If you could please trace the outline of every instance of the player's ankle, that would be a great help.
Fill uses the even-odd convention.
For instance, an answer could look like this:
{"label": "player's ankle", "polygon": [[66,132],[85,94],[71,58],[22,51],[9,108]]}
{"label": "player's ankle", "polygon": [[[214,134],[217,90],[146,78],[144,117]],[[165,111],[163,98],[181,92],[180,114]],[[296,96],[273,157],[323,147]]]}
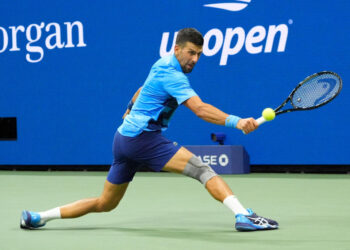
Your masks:
{"label": "player's ankle", "polygon": [[45,223],[51,220],[55,219],[59,219],[61,218],[61,214],[60,209],[61,208],[57,207],[46,211],[40,212],[39,211],[40,219],[41,217],[40,223]]}
{"label": "player's ankle", "polygon": [[249,214],[245,208],[242,205],[239,201],[236,196],[232,195],[230,195],[224,199],[223,204],[227,207],[233,212],[237,215],[238,214],[248,215]]}

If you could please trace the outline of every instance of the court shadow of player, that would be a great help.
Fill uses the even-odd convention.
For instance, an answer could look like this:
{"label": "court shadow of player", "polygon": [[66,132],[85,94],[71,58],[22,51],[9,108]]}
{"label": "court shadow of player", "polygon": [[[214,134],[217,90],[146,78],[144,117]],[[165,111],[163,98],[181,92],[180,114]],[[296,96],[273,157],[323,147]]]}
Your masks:
{"label": "court shadow of player", "polygon": [[125,235],[157,238],[174,239],[188,239],[201,241],[216,242],[233,242],[239,238],[239,235],[248,235],[241,232],[238,232],[233,229],[220,230],[205,230],[201,229],[177,228],[165,228],[163,227],[158,229],[154,228],[142,228],[120,227],[115,227],[111,226],[107,227],[102,226],[100,227],[66,227],[44,228],[39,230],[50,231],[73,231],[77,232],[90,231],[114,231],[117,233],[121,233]]}

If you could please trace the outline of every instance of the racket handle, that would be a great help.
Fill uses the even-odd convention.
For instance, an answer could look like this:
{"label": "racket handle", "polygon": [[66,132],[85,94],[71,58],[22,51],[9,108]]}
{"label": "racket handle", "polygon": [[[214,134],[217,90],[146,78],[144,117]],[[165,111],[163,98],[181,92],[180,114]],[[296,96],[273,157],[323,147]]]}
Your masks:
{"label": "racket handle", "polygon": [[[266,122],[265,118],[261,116],[261,117],[256,119],[257,122],[259,126],[264,123]],[[243,131],[242,130],[243,134],[247,134]]]}
{"label": "racket handle", "polygon": [[258,124],[259,125],[260,125],[266,122],[265,118],[261,116],[260,118],[256,119],[256,120]]}

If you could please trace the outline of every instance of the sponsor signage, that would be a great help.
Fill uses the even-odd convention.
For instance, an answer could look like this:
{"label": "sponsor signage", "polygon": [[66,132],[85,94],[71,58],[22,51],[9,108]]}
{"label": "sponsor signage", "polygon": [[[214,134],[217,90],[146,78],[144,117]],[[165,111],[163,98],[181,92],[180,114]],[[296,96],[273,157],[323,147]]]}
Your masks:
{"label": "sponsor signage", "polygon": [[[30,1],[4,1],[0,6],[0,117],[16,117],[16,133],[13,137],[4,134],[4,138],[17,138],[0,142],[0,164],[39,165],[110,164],[112,160],[111,146],[114,133],[120,124],[128,102],[147,77],[150,68],[159,58],[172,53],[177,33],[181,28],[196,27],[204,36],[203,53],[192,73],[188,75],[192,87],[202,100],[218,108],[224,112],[242,117],[260,117],[262,110],[267,107],[276,107],[303,78],[316,72],[327,70],[337,72],[345,83],[349,76],[348,64],[350,43],[347,24],[349,8],[343,1],[316,1],[229,0],[163,1],[152,0],[116,1],[84,1],[80,0],[59,2],[39,0],[35,5]],[[346,89],[330,104],[315,111],[301,112],[279,117],[248,135],[244,135],[239,131],[207,123],[182,106],[177,110],[165,135],[169,139],[179,141],[183,145],[202,145],[213,144],[209,134],[219,130],[227,135],[224,146],[214,153],[206,152],[198,154],[204,162],[221,171],[228,169],[237,162],[230,152],[226,152],[226,145],[242,145],[249,150],[250,162],[255,165],[308,164],[349,164],[350,156],[347,152],[348,117],[343,115],[350,99]]]}
{"label": "sponsor signage", "polygon": [[249,156],[244,147],[243,146],[223,145],[211,145],[207,146],[184,146],[189,150],[197,156],[206,164],[210,166],[219,174],[243,174],[250,173],[250,169]]}
{"label": "sponsor signage", "polygon": [[[42,61],[45,53],[44,48],[48,50],[61,49],[80,47],[86,47],[87,45],[84,38],[84,27],[82,22],[78,21],[72,22],[65,22],[61,24],[54,22],[49,23],[41,22],[38,24],[34,23],[27,26],[19,25],[15,26],[13,25],[6,27],[0,27],[0,53],[11,52],[17,52],[22,50],[26,50],[25,60],[30,63],[37,63]],[[24,38],[27,41],[23,44],[17,41]]]}

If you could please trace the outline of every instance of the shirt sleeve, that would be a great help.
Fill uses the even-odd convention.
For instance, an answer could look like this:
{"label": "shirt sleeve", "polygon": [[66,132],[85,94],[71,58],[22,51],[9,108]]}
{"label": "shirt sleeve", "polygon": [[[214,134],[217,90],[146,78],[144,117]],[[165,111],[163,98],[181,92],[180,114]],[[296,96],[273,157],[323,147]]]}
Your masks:
{"label": "shirt sleeve", "polygon": [[164,84],[164,88],[167,93],[173,97],[176,98],[177,102],[179,105],[181,104],[188,99],[194,96],[197,96],[197,94],[192,88],[186,76],[181,77],[181,76],[175,78],[168,81]]}

